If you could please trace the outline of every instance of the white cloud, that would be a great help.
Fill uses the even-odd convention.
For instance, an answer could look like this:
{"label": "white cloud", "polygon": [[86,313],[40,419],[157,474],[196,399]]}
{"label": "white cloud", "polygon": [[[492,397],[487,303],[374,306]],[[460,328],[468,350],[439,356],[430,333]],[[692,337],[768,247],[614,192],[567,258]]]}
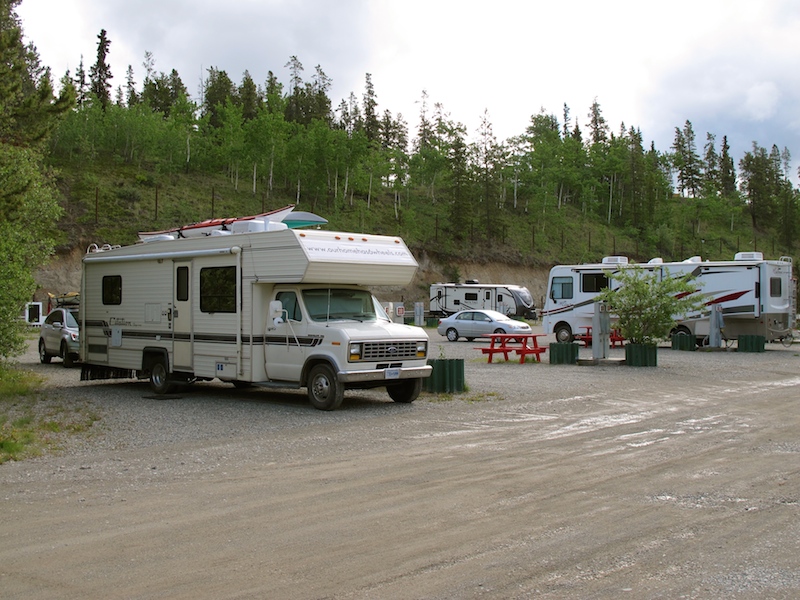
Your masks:
{"label": "white cloud", "polygon": [[753,85],[746,90],[743,109],[748,118],[758,121],[764,121],[774,116],[780,101],[780,94],[777,85],[772,82],[761,82]]}

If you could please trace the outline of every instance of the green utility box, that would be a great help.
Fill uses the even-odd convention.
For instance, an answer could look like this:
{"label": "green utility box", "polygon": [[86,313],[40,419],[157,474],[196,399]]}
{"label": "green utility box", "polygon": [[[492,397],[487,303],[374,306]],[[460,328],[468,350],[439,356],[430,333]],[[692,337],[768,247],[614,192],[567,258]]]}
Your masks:
{"label": "green utility box", "polygon": [[756,335],[740,335],[738,338],[738,351],[743,352],[765,352],[765,346],[766,340],[764,336]]}
{"label": "green utility box", "polygon": [[549,360],[550,364],[577,364],[578,356],[578,344],[574,343],[549,343]]}

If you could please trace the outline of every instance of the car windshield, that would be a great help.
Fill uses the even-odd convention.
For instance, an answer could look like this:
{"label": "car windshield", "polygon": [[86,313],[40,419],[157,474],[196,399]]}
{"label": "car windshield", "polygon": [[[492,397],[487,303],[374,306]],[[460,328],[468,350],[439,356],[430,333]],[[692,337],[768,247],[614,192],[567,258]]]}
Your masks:
{"label": "car windshield", "polygon": [[71,328],[78,329],[79,327],[77,319],[77,312],[73,311],[65,311],[66,327]]}
{"label": "car windshield", "polygon": [[501,313],[497,313],[491,312],[493,313],[486,313],[490,316],[496,321],[510,321],[513,320],[509,317]]}
{"label": "car windshield", "polygon": [[320,289],[309,289],[302,292],[303,298],[310,317],[313,321],[350,320],[362,322],[380,319],[388,320],[386,314],[371,294],[365,290],[341,288],[324,288]]}

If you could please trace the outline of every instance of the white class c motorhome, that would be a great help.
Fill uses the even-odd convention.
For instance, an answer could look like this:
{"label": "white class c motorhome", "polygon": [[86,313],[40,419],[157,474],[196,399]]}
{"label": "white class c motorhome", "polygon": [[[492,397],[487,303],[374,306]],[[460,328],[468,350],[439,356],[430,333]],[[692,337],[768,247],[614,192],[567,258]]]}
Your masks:
{"label": "white class c motorhome", "polygon": [[422,381],[433,370],[427,363],[429,338],[422,328],[392,322],[365,285],[407,285],[417,269],[417,262],[399,237],[286,228],[286,224],[252,220],[226,231],[185,239],[168,237],[124,247],[92,247],[83,260],[81,330],[82,379],[133,377],[147,378],[156,393],[167,393],[178,383],[217,378],[237,386],[256,385],[268,388],[307,388],[309,400],[317,409],[332,410],[341,404],[345,388],[385,387],[394,402],[413,402],[421,391]]}
{"label": "white class c motorhome", "polygon": [[[709,334],[711,307],[717,306],[721,308],[724,324],[723,339],[736,339],[741,335],[762,335],[768,341],[791,339],[796,314],[795,289],[791,257],[782,257],[778,260],[764,260],[761,252],[738,252],[732,261],[703,261],[697,256],[681,262],[664,262],[658,258],[637,265],[662,277],[677,277],[694,274],[698,284],[696,293],[703,296],[707,309],[693,314],[677,315],[674,331],[694,335],[700,344]],[[625,256],[609,256],[598,263],[574,265],[559,265],[552,268],[549,275],[546,300],[542,312],[542,321],[545,333],[553,333],[559,342],[569,342],[584,328],[592,325],[595,297],[605,287],[614,288],[613,272],[631,266]]]}

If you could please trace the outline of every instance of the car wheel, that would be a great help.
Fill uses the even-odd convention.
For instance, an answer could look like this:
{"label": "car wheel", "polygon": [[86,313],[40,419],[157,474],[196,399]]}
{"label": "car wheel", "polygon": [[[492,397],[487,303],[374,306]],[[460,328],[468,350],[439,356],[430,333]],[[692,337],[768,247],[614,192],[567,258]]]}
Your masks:
{"label": "car wheel", "polygon": [[568,343],[573,341],[572,331],[569,325],[561,323],[554,328],[554,334],[557,342],[562,343]]}
{"label": "car wheel", "polygon": [[493,333],[498,334],[504,334],[506,333],[504,329],[500,328],[496,328]]}
{"label": "car wheel", "polygon": [[69,351],[67,347],[66,343],[62,342],[61,347],[61,356],[63,360],[63,366],[66,368],[70,368],[74,366],[74,357]]}
{"label": "car wheel", "polygon": [[456,342],[460,336],[455,328],[449,328],[446,332],[446,336],[449,342]]}
{"label": "car wheel", "polygon": [[155,359],[150,369],[150,386],[156,394],[166,394],[171,392],[174,388],[174,384],[171,380],[167,367],[166,359],[160,357]]}
{"label": "car wheel", "polygon": [[400,383],[388,386],[387,387],[388,394],[393,401],[399,403],[410,403],[417,399],[422,389],[422,378],[417,378],[415,379],[407,379]]}
{"label": "car wheel", "polygon": [[342,384],[338,381],[332,368],[328,364],[322,363],[313,367],[309,375],[307,385],[308,397],[312,405],[319,410],[334,410],[340,406],[343,400],[343,394],[344,390]]}
{"label": "car wheel", "polygon": [[50,364],[52,356],[48,354],[43,340],[40,339],[39,344],[39,352],[40,362],[43,364]]}

